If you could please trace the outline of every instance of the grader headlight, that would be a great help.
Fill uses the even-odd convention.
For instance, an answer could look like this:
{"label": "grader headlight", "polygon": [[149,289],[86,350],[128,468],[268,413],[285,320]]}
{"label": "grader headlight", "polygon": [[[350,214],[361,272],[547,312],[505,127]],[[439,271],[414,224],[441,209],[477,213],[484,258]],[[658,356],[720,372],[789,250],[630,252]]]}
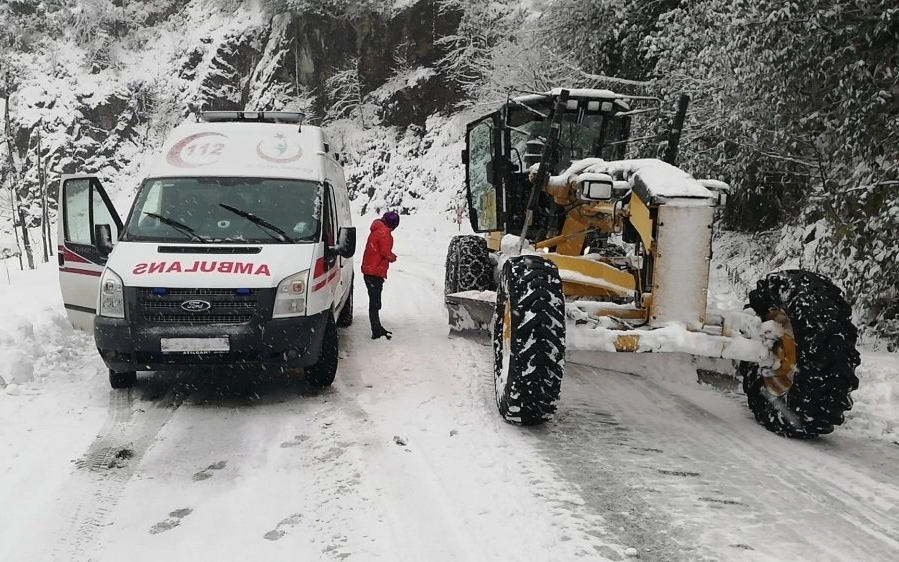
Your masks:
{"label": "grader headlight", "polygon": [[581,200],[590,201],[606,201],[612,199],[614,181],[612,177],[606,174],[592,173],[594,174],[582,174],[579,179],[581,184],[579,196]]}

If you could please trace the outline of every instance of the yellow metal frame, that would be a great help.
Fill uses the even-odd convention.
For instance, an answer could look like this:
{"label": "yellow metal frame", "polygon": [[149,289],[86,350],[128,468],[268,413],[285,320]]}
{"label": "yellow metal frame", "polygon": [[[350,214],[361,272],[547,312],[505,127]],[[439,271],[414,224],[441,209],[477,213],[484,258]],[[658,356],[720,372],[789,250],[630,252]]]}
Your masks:
{"label": "yellow metal frame", "polygon": [[629,206],[629,216],[631,224],[637,231],[644,247],[648,251],[652,251],[653,247],[653,224],[649,208],[637,195],[632,193]]}
{"label": "yellow metal frame", "polygon": [[768,391],[777,398],[786,394],[792,386],[793,380],[793,373],[798,361],[798,352],[791,323],[786,313],[779,309],[773,309],[767,316],[767,320],[774,320],[783,326],[784,333],[779,340],[775,342],[773,350],[780,362],[780,366],[775,371],[774,376],[764,377],[764,383]]}
{"label": "yellow metal frame", "polygon": [[[653,253],[653,224],[649,207],[636,194],[632,193],[628,212],[616,211],[614,202],[601,201],[577,206],[568,213],[561,232],[556,236],[536,242],[533,247],[544,250],[552,248],[554,251],[542,256],[556,264],[562,274],[563,293],[566,297],[635,298],[637,306],[633,309],[625,310],[618,308],[599,309],[591,315],[634,320],[646,320],[651,312],[652,293],[638,294],[638,279],[633,273],[603,262],[580,256],[588,229],[597,228],[608,233],[621,232],[621,219],[627,216],[638,234],[646,252]],[[490,231],[487,235],[487,247],[495,252],[501,250],[502,233]],[[569,203],[573,190],[565,189],[552,194],[559,204]],[[573,272],[584,280],[566,278],[565,271]],[[621,343],[622,348],[631,347],[630,343]]]}
{"label": "yellow metal frame", "polygon": [[[597,283],[582,282],[563,279],[563,291],[566,296],[592,296],[628,298],[634,296],[636,289],[636,281],[634,276],[611,265],[591,259],[575,256],[567,256],[554,253],[549,253],[544,255],[547,260],[551,261],[562,271],[571,271],[591,279],[596,279]],[[567,285],[568,290],[564,290]]]}

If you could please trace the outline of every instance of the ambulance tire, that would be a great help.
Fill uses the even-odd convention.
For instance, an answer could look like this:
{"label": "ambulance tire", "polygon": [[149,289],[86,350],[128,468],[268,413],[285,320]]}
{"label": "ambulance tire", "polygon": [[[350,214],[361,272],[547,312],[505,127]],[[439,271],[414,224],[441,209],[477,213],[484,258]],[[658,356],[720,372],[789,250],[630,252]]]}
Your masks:
{"label": "ambulance tire", "polygon": [[351,282],[349,289],[349,294],[345,303],[337,319],[337,326],[342,327],[349,327],[353,321],[353,285]]}
{"label": "ambulance tire", "polygon": [[124,389],[131,388],[136,382],[137,375],[136,371],[116,372],[111,369],[109,371],[109,380],[110,386],[114,389]]}
{"label": "ambulance tire", "polygon": [[325,387],[329,386],[334,382],[338,365],[339,353],[337,325],[333,318],[329,313],[325,329],[320,355],[317,363],[309,366],[305,368],[306,381],[312,386],[321,387]]}

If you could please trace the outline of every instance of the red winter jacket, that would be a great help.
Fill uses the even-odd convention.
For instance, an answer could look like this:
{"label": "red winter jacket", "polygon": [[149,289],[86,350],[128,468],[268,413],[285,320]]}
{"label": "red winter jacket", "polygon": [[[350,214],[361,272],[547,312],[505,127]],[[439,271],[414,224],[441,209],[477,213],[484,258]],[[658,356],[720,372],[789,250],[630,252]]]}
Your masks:
{"label": "red winter jacket", "polygon": [[389,264],[396,260],[396,255],[392,252],[393,242],[392,232],[388,226],[380,219],[375,219],[372,224],[370,233],[364,250],[361,268],[363,275],[371,275],[386,278]]}

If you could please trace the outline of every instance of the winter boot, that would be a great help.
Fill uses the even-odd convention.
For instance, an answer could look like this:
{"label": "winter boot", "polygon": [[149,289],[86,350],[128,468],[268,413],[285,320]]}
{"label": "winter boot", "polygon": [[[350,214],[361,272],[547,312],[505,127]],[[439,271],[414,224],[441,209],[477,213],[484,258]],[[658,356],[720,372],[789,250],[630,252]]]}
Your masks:
{"label": "winter boot", "polygon": [[377,339],[383,336],[390,340],[393,333],[385,329],[380,322],[378,310],[370,309],[369,313],[370,315],[370,320],[372,331],[372,339]]}

